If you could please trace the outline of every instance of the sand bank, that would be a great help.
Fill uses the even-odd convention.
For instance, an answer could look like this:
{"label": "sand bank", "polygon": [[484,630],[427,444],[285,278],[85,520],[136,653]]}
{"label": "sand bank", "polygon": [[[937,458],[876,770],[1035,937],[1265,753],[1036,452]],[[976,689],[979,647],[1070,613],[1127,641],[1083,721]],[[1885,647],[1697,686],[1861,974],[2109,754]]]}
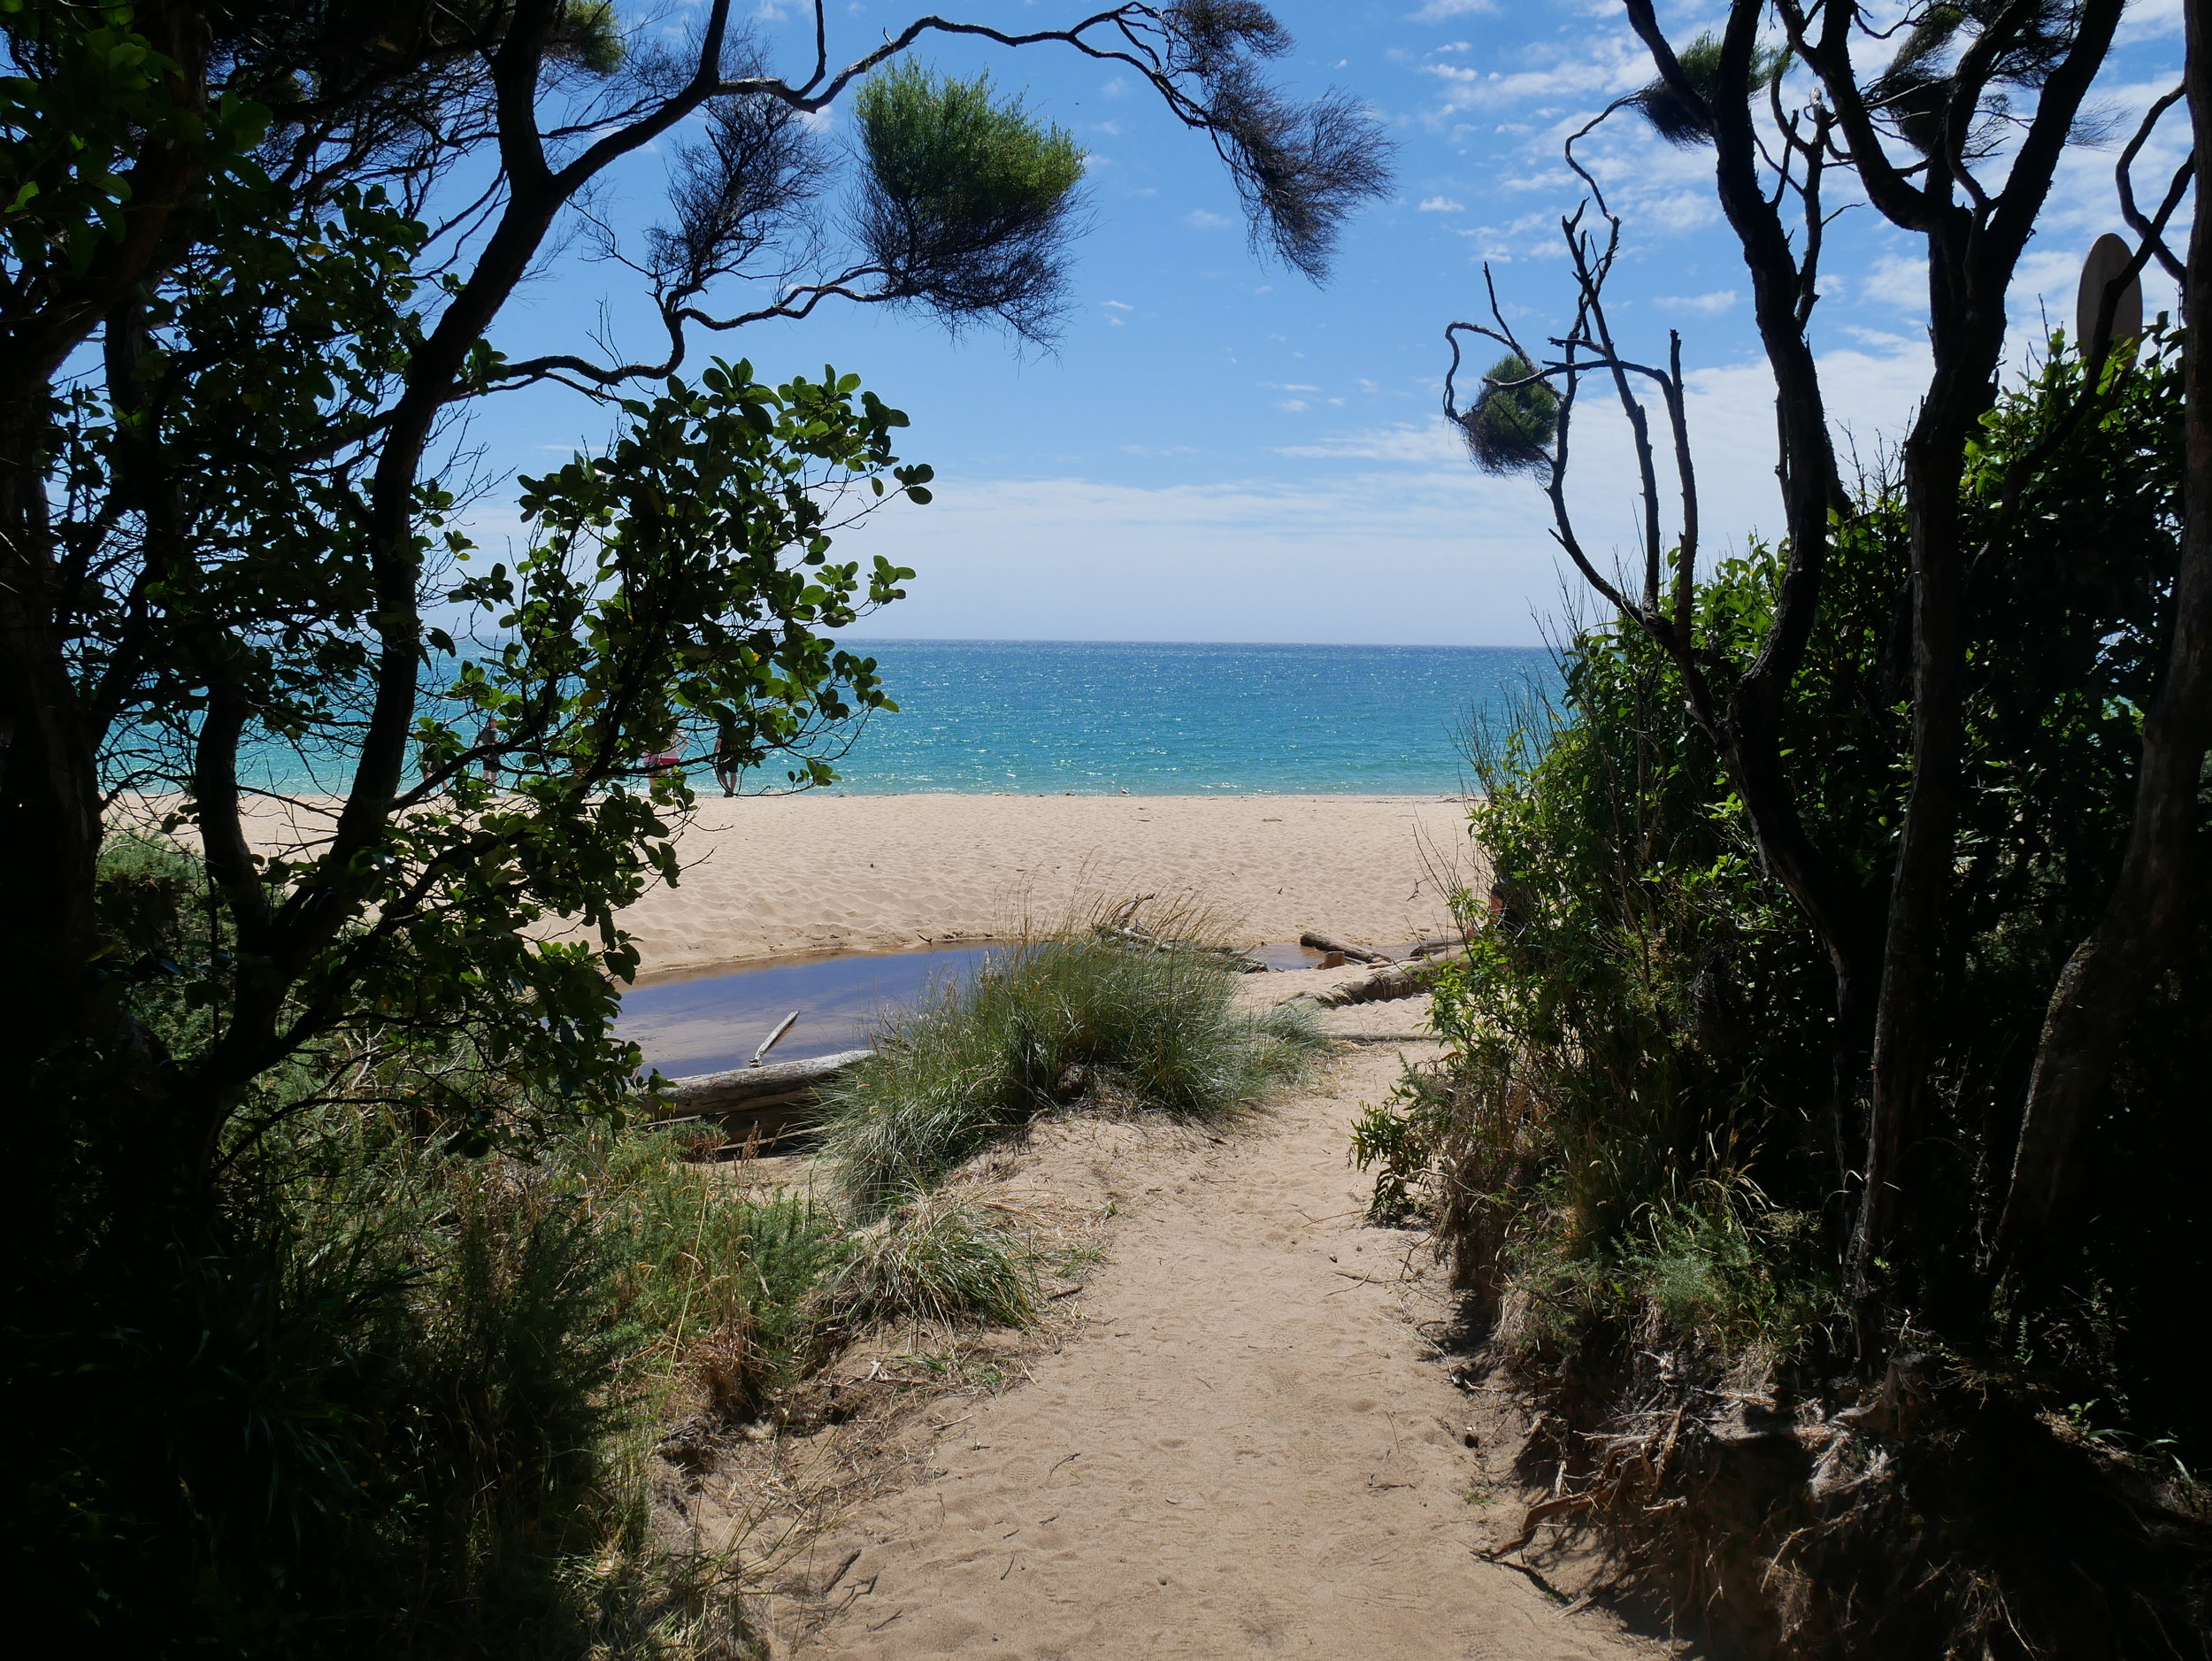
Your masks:
{"label": "sand bank", "polygon": [[1049,922],[1087,903],[1138,893],[1190,893],[1223,913],[1240,944],[1290,941],[1316,927],[1352,941],[1404,942],[1441,931],[1448,916],[1439,879],[1442,861],[1468,865],[1464,804],[1452,799],[1344,796],[810,796],[705,800],[678,846],[687,871],[679,888],[651,892],[626,915],[649,975],[803,950],[891,949],[1014,932],[1025,916]]}

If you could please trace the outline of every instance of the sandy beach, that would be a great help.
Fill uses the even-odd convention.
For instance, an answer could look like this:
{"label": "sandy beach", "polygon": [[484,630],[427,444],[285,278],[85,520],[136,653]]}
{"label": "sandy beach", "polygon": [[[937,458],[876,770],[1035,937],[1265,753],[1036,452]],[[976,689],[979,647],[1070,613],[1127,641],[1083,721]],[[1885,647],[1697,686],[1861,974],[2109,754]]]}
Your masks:
{"label": "sandy beach", "polygon": [[1394,796],[821,796],[703,799],[697,817],[677,844],[686,869],[680,887],[652,891],[626,915],[650,976],[778,954],[826,950],[885,950],[1015,933],[1025,917],[1047,924],[1086,905],[1138,894],[1187,895],[1214,908],[1240,944],[1294,941],[1308,929],[1371,943],[1405,942],[1442,931],[1448,917],[1442,889],[1453,861],[1466,868],[1465,804],[1450,798]]}

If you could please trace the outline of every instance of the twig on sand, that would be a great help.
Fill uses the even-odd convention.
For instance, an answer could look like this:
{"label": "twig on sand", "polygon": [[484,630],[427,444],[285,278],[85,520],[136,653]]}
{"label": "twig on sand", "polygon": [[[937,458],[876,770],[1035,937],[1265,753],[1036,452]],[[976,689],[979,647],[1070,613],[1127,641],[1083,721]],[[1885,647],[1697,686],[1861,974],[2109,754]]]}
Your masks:
{"label": "twig on sand", "polygon": [[1491,1561],[1497,1561],[1523,1549],[1532,1541],[1539,1528],[1549,1519],[1589,1509],[1598,1496],[1594,1493],[1585,1493],[1546,1501],[1531,1508],[1524,1516],[1521,1534],[1511,1542],[1481,1554]]}

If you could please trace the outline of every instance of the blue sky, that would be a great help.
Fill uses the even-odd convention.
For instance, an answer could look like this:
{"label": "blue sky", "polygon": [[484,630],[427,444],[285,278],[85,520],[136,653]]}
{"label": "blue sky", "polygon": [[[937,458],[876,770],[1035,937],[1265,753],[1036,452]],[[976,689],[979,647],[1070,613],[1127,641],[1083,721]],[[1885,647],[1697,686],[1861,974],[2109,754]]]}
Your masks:
{"label": "blue sky", "polygon": [[[852,308],[720,337],[707,350],[750,358],[764,375],[851,370],[914,419],[906,453],[938,469],[937,503],[895,505],[851,534],[841,551],[915,565],[911,596],[855,631],[874,637],[1120,639],[1498,644],[1531,643],[1561,611],[1563,585],[1533,486],[1475,475],[1437,414],[1448,320],[1476,314],[1486,258],[1509,304],[1539,327],[1565,297],[1555,225],[1576,196],[1557,157],[1560,135],[1651,73],[1613,0],[1293,1],[1275,8],[1299,43],[1279,73],[1299,88],[1341,87],[1370,103],[1400,145],[1394,197],[1359,218],[1325,288],[1254,258],[1227,180],[1209,150],[1130,77],[1051,47],[1007,51],[941,42],[925,59],[963,73],[982,66],[1086,145],[1091,230],[1076,250],[1073,311],[1056,350],[1044,353],[979,328],[952,340],[926,317]],[[1591,150],[1628,221],[1628,254],[1613,294],[1624,348],[1658,357],[1670,326],[1684,332],[1709,543],[1773,525],[1770,394],[1747,318],[1747,283],[1712,197],[1709,151],[1674,151],[1624,122]],[[1925,370],[1912,242],[1860,207],[1837,223],[1817,327],[1834,416],[1864,444],[1902,427]],[[495,338],[514,356],[600,330],[641,351],[653,348],[628,274],[574,244],[517,298]],[[2053,321],[2070,317],[2081,256],[2099,232],[2119,227],[2110,178],[2116,146],[2071,153],[2015,299],[2016,336],[2031,339],[2044,296]],[[488,469],[531,471],[605,436],[606,415],[574,396],[543,388],[511,396],[472,431]],[[2138,0],[2098,96],[2124,123],[2179,76],[2178,0]],[[1632,544],[1636,505],[1619,433],[1591,429],[1579,485],[1586,540],[1600,550]],[[797,80],[810,46],[810,19],[792,0],[768,0],[753,22],[772,62]],[[832,56],[854,56],[920,10],[868,1],[832,9]],[[637,157],[599,204],[618,226],[650,217],[666,157]],[[1067,22],[1088,7],[980,0],[944,13],[1019,29]],[[2138,177],[2162,179],[2185,141],[2172,115]],[[1718,15],[1713,5],[1661,6],[1680,39]],[[477,518],[488,545],[505,534],[495,496]]]}

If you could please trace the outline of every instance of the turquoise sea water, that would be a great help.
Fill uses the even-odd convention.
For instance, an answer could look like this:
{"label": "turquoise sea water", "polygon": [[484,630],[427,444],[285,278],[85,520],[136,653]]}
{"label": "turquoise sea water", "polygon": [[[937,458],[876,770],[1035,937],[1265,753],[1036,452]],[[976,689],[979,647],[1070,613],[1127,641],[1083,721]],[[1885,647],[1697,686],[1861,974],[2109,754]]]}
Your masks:
{"label": "turquoise sea water", "polygon": [[1503,714],[1531,683],[1550,689],[1557,681],[1552,657],[1542,649],[1093,642],[886,641],[853,643],[874,657],[901,711],[874,718],[839,768],[841,790],[859,792],[1216,794],[1248,792],[1425,794],[1456,791],[1464,773],[1457,742],[1477,713]]}
{"label": "turquoise sea water", "polygon": [[[875,658],[899,711],[872,716],[838,766],[837,790],[856,793],[1445,794],[1464,781],[1459,742],[1477,716],[1506,714],[1531,686],[1555,689],[1557,668],[1542,649],[1119,642],[882,641],[850,643]],[[245,758],[251,783],[284,791],[320,792],[343,788],[353,757],[342,750],[311,757],[265,742]],[[748,790],[776,787],[784,771],[774,764],[745,781]],[[716,788],[710,772],[696,767],[691,783],[704,795]]]}

